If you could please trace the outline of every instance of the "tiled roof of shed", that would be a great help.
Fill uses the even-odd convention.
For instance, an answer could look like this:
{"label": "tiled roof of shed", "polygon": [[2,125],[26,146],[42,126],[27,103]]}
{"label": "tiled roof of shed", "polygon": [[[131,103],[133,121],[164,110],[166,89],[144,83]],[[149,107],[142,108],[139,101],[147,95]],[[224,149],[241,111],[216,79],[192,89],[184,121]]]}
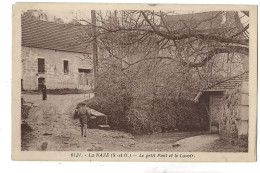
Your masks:
{"label": "tiled roof of shed", "polygon": [[51,22],[39,20],[33,17],[22,15],[21,23],[22,29],[22,46],[48,49],[80,53],[84,53],[88,54],[92,53],[92,44],[84,42],[84,38],[91,32],[90,27],[78,25],[66,24],[62,24]]}
{"label": "tiled roof of shed", "polygon": [[224,91],[228,89],[233,89],[237,87],[238,86],[240,86],[243,81],[248,82],[249,80],[249,72],[247,71],[243,73],[225,80],[212,85],[204,89],[197,93],[197,94],[194,100],[196,102],[198,102],[200,98],[203,94],[203,93],[208,92],[219,92]]}
{"label": "tiled roof of shed", "polygon": [[247,71],[241,74],[230,78],[223,81],[217,83],[202,90],[203,91],[222,91],[227,89],[231,89],[235,88],[235,87],[240,85],[242,81],[248,81],[249,79],[249,72]]}

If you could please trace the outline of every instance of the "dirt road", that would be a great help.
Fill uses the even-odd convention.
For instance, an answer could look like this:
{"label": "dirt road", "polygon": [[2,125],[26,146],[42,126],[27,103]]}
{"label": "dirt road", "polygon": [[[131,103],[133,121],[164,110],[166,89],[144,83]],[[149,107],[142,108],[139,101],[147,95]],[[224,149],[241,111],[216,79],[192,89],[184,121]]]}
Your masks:
{"label": "dirt road", "polygon": [[102,150],[123,150],[130,149],[135,143],[131,134],[127,134],[122,132],[114,131],[107,131],[96,129],[88,129],[87,138],[81,137],[79,119],[74,120],[73,117],[74,110],[76,106],[79,102],[90,98],[93,95],[82,95],[76,94],[74,95],[48,95],[48,99],[45,101],[41,101],[41,95],[22,95],[26,102],[33,102],[35,106],[30,110],[28,118],[26,121],[33,130],[22,134],[22,150],[30,150],[34,151],[39,150],[61,151],[76,150],[80,150],[89,151],[93,150],[97,151]]}

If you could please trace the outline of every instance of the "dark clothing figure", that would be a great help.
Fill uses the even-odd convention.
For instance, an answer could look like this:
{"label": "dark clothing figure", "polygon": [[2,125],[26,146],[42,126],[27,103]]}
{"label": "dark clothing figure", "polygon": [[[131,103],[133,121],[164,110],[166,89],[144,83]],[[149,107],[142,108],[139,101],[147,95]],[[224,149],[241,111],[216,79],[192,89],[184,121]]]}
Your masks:
{"label": "dark clothing figure", "polygon": [[88,111],[86,105],[82,105],[78,110],[78,112],[77,112],[80,119],[81,129],[81,133],[82,137],[84,134],[84,137],[86,137],[87,121],[88,115]]}
{"label": "dark clothing figure", "polygon": [[43,82],[42,87],[42,98],[43,100],[47,100],[47,89],[45,84]]}

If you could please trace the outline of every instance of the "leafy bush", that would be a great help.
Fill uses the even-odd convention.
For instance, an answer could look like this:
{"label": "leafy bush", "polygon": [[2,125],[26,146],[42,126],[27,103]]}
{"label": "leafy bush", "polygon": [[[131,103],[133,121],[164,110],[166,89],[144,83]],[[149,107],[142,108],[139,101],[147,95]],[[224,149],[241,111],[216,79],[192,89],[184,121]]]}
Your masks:
{"label": "leafy bush", "polygon": [[[159,64],[154,61],[149,62],[147,61],[142,64],[140,64],[127,70],[122,70],[115,67],[105,68],[107,71],[101,71],[97,81],[96,97],[86,102],[88,106],[107,115],[108,117],[108,122],[112,129],[122,130],[134,134],[152,133],[152,132],[176,130],[185,131],[200,130],[204,130],[208,128],[208,118],[205,107],[183,98],[191,97],[196,90],[189,88],[183,88],[187,84],[185,81],[181,81],[182,75],[178,76],[181,78],[174,78],[177,76],[171,76],[174,80],[168,77],[170,67],[167,69],[159,67],[154,67]],[[155,75],[155,71],[158,71],[160,68],[161,72]],[[166,85],[165,81],[170,81],[171,83]],[[186,75],[186,79],[190,75]],[[178,87],[182,85],[182,89]]]}
{"label": "leafy bush", "polygon": [[85,101],[88,107],[89,107],[103,113],[108,116],[108,124],[110,125],[111,129],[115,129],[125,131],[127,131],[127,127],[126,122],[127,124],[126,112],[124,112],[124,109],[121,103],[120,105],[118,100],[113,100],[113,101],[107,98],[105,98],[95,97],[95,98]]}
{"label": "leafy bush", "polygon": [[162,131],[167,130],[192,131],[195,130],[206,130],[208,126],[208,117],[206,111],[203,107],[202,105],[196,104],[193,102],[189,100],[184,100],[168,99],[163,98],[159,99],[156,99],[155,104],[154,111],[152,115],[152,122],[155,123],[155,126],[159,127]]}
{"label": "leafy bush", "polygon": [[[200,105],[188,100],[182,100],[178,101],[174,99],[155,99],[154,109],[151,109],[151,104],[152,100],[146,100],[147,104],[142,107],[141,105],[137,108],[124,109],[125,105],[123,104],[130,104],[130,102],[121,102],[122,96],[112,101],[107,98],[96,97],[90,100],[86,101],[87,105],[92,108],[105,114],[108,116],[108,122],[112,129],[122,130],[134,134],[138,134],[151,133],[155,131],[169,131],[173,130],[186,131],[195,131],[206,130],[208,127],[208,117],[204,108]],[[135,115],[132,113],[135,112]]]}

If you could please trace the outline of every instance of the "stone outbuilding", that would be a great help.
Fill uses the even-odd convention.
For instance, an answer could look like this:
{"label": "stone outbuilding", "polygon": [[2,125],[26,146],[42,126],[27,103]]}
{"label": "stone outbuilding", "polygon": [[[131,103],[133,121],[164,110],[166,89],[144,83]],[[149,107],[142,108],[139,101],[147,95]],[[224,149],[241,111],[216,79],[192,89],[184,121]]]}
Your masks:
{"label": "stone outbuilding", "polygon": [[209,117],[209,129],[210,133],[218,133],[222,139],[225,139],[231,141],[238,141],[240,138],[245,137],[247,138],[248,134],[249,107],[249,90],[248,88],[249,74],[247,70],[246,72],[223,81],[217,83],[211,86],[200,91],[197,95],[195,99],[196,102],[203,102],[208,113]]}
{"label": "stone outbuilding", "polygon": [[86,26],[52,22],[39,20],[32,16],[22,15],[21,21],[22,37],[21,41],[22,51],[21,55],[22,67],[22,74],[21,79],[22,89],[27,90],[38,90],[40,87],[43,80],[45,80],[48,89],[62,89],[66,88],[71,89],[76,89],[89,90],[92,88],[93,74],[93,67],[92,65],[93,61],[92,44],[84,40],[91,32],[91,28]]}

